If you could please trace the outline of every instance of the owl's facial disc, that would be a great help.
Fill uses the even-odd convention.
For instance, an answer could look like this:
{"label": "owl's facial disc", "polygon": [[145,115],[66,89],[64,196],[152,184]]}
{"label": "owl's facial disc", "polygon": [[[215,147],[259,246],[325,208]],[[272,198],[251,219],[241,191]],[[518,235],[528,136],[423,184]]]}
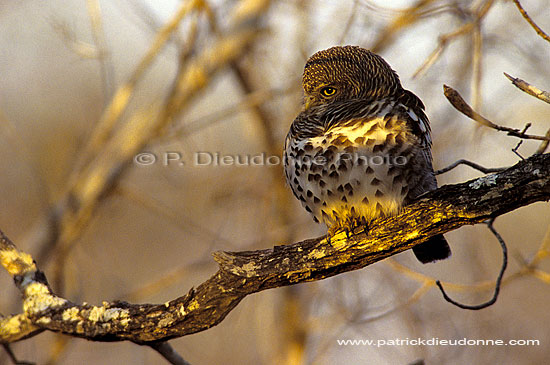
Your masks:
{"label": "owl's facial disc", "polygon": [[311,91],[305,90],[305,103],[304,107],[306,111],[307,110],[316,105],[321,105],[330,103],[338,99],[339,96],[341,95],[345,88],[343,85],[334,83],[328,84],[323,83]]}
{"label": "owl's facial disc", "polygon": [[358,99],[361,88],[359,84],[361,79],[356,77],[357,70],[353,70],[345,59],[330,59],[321,59],[307,65],[304,74],[303,84],[305,99],[305,108],[306,110],[313,106],[325,105],[342,100]]}
{"label": "owl's facial disc", "polygon": [[316,53],[307,60],[302,80],[304,90],[306,110],[314,106],[328,104],[342,100],[366,99],[386,97],[400,90],[401,86],[397,75],[381,57],[365,49],[354,46],[341,47],[337,46]]}

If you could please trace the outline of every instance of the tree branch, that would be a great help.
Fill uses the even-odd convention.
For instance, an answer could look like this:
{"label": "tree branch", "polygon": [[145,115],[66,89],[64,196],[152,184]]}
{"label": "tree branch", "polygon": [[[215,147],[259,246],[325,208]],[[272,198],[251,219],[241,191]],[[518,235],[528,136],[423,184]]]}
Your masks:
{"label": "tree branch", "polygon": [[[326,236],[264,250],[236,252],[216,252],[213,257],[221,267],[212,277],[183,296],[163,304],[131,304],[119,301],[105,302],[99,307],[84,303],[78,305],[53,294],[46,280],[29,255],[20,251],[2,234],[0,238],[0,259],[22,293],[24,314],[38,327],[96,341],[116,341],[129,340],[139,344],[149,344],[195,333],[216,326],[247,295],[268,289],[323,279],[345,272],[359,269],[411,248],[432,236],[451,231],[465,225],[480,223],[537,201],[550,200],[550,154],[532,156],[501,172],[453,185],[447,185],[425,195],[417,202],[408,206],[397,216],[377,219],[368,234],[358,233],[347,239],[345,233],[339,231],[328,244]],[[2,343],[10,340],[2,338]]]}
{"label": "tree branch", "polygon": [[171,364],[176,365],[192,365],[183,359],[172,347],[169,343],[165,341],[155,342],[150,345],[150,347],[157,351],[157,352]]}
{"label": "tree branch", "polygon": [[540,89],[519,78],[516,78],[504,72],[504,74],[513,84],[515,86],[526,93],[539,99],[545,102],[550,104],[550,93],[546,91]]}
{"label": "tree branch", "polygon": [[550,42],[550,37],[536,24],[523,8],[519,1],[520,0],[513,0],[521,14],[524,18],[531,26],[536,32],[537,34],[547,41]]}
{"label": "tree branch", "polygon": [[483,125],[499,131],[507,132],[508,135],[524,139],[529,139],[546,141],[550,140],[550,138],[546,136],[533,135],[525,134],[525,132],[515,128],[511,128],[495,124],[472,109],[456,90],[444,84],[444,94],[451,104],[459,111],[473,120]]}
{"label": "tree branch", "polygon": [[500,290],[503,278],[508,262],[508,253],[505,241],[502,238],[499,233],[495,230],[493,225],[495,218],[491,218],[487,223],[489,229],[495,236],[499,242],[501,246],[503,257],[502,265],[497,278],[493,295],[491,299],[481,304],[475,305],[466,305],[458,302],[449,297],[443,288],[440,280],[436,280],[436,284],[440,290],[445,300],[458,307],[462,309],[474,310],[478,310],[486,308],[494,304],[497,300]]}
{"label": "tree branch", "polygon": [[461,159],[456,161],[452,164],[444,168],[434,171],[435,175],[439,175],[447,172],[455,168],[460,165],[466,165],[471,167],[481,172],[488,174],[488,173],[499,172],[504,170],[507,168],[487,168],[482,166],[478,164],[464,159]]}

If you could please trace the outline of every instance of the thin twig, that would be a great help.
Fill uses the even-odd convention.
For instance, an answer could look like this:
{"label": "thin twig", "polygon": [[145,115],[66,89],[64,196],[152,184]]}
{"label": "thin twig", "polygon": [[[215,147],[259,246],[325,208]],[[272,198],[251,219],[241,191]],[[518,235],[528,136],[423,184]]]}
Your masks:
{"label": "thin twig", "polygon": [[17,360],[17,359],[10,346],[11,345],[7,343],[3,343],[2,345],[4,349],[13,363],[16,365],[35,365],[35,363]]}
{"label": "thin twig", "polygon": [[535,153],[536,154],[541,154],[545,153],[545,152],[548,147],[550,140],[550,130],[549,128],[545,135],[547,138],[548,136],[548,140],[543,141]]}
{"label": "thin twig", "polygon": [[520,140],[517,144],[512,150],[513,153],[521,159],[524,160],[526,159],[518,152],[519,147],[522,145],[523,141],[524,140]]}
{"label": "thin twig", "polygon": [[[428,275],[422,274],[396,262],[396,261],[391,259],[385,260],[392,268],[410,279],[422,284],[423,285],[428,284],[432,287],[435,287],[435,283],[436,279]],[[485,291],[494,287],[494,280],[486,280],[471,284],[460,284],[449,282],[441,282],[447,287],[454,291],[465,291],[478,292]],[[514,278],[520,277],[520,275],[515,276],[511,275],[504,279],[502,284],[509,282]]]}
{"label": "thin twig", "polygon": [[512,80],[513,85],[517,87],[528,94],[533,96],[545,102],[550,104],[550,93],[546,91],[540,89],[519,78],[516,78],[504,72],[504,74],[511,82]]}
{"label": "thin twig", "polygon": [[346,39],[355,20],[358,14],[360,14],[360,13],[357,8],[359,4],[358,0],[354,0],[352,9],[351,10],[350,15],[347,20],[343,31],[338,41],[339,44],[343,44]]}
{"label": "thin twig", "polygon": [[74,342],[74,338],[57,333],[55,336],[51,346],[49,347],[48,351],[49,353],[44,363],[47,364],[59,364],[60,360],[66,353],[70,347],[69,345]]}
{"label": "thin twig", "polygon": [[531,262],[527,263],[527,266],[533,268],[537,266],[542,260],[550,256],[550,227],[548,227],[548,228],[543,239],[541,244],[535,255],[531,261]]}
{"label": "thin twig", "polygon": [[520,3],[519,0],[513,0],[521,14],[532,27],[536,32],[537,34],[547,41],[550,42],[550,37],[535,23],[523,8]]}
{"label": "thin twig", "polygon": [[474,29],[473,27],[472,36],[473,49],[472,56],[472,78],[471,82],[472,96],[473,101],[474,109],[480,110],[481,106],[481,83],[483,72],[482,56],[483,44],[483,38],[481,30],[481,21],[476,21]]}
{"label": "thin twig", "polygon": [[51,21],[51,25],[54,31],[59,35],[61,39],[65,44],[68,49],[79,57],[86,59],[96,59],[100,58],[98,49],[95,45],[79,40],[75,32],[68,23],[55,18]]}
{"label": "thin twig", "polygon": [[468,305],[462,304],[454,300],[447,295],[442,286],[441,282],[437,279],[436,284],[440,290],[445,300],[458,307],[463,309],[474,310],[478,310],[483,309],[490,306],[495,303],[498,297],[500,290],[502,279],[507,266],[508,257],[506,244],[498,232],[494,229],[493,225],[495,218],[491,218],[487,223],[488,227],[498,240],[501,246],[503,255],[503,259],[501,268],[498,277],[497,277],[493,296],[490,300],[484,303],[477,305]]}
{"label": "thin twig", "polygon": [[[468,11],[469,16],[472,20],[464,24],[453,31],[443,34],[438,37],[438,45],[426,59],[423,63],[414,73],[412,77],[415,78],[427,71],[439,58],[443,52],[448,47],[449,42],[459,37],[475,31],[479,32],[479,37],[474,36],[474,44],[476,45],[473,52],[474,58],[474,68],[476,61],[480,60],[479,53],[475,50],[478,49],[481,51],[481,32],[478,30],[482,20],[486,15],[492,6],[494,2],[493,0],[489,0],[482,4],[478,10],[472,12]],[[474,75],[480,75],[475,69],[474,71]],[[478,77],[474,76],[474,80]]]}
{"label": "thin twig", "polygon": [[107,48],[102,22],[100,4],[98,0],[87,0],[86,3],[91,25],[92,35],[97,52],[98,60],[100,65],[100,69],[103,91],[103,102],[110,99],[112,92],[112,85],[114,81],[114,72],[110,57],[110,54]]}
{"label": "thin twig", "polygon": [[[49,255],[55,245],[62,246],[56,259],[59,263],[64,262],[63,258],[79,236],[92,214],[101,197],[106,197],[106,193],[131,160],[130,156],[121,156],[121,152],[131,154],[140,149],[147,139],[152,138],[154,125],[161,122],[154,118],[158,113],[155,106],[138,111],[128,118],[127,123],[113,133],[115,126],[126,109],[137,85],[143,76],[177,28],[184,17],[200,5],[200,1],[194,0],[182,4],[176,13],[158,32],[152,44],[124,85],[119,88],[91,133],[90,137],[73,166],[67,182],[63,196],[52,210],[52,231],[58,234],[42,246],[37,258],[43,258]],[[64,265],[55,265],[56,271],[61,273]],[[87,190],[94,185],[93,190]]]}
{"label": "thin twig", "polygon": [[258,90],[248,94],[236,103],[220,109],[207,113],[174,128],[169,133],[162,137],[168,140],[180,139],[184,136],[187,136],[200,131],[217,123],[231,120],[228,116],[234,115],[267,101],[273,100],[277,97],[284,96],[287,90],[277,89],[267,89],[263,90]]}
{"label": "thin twig", "polygon": [[478,164],[464,159],[461,159],[442,169],[438,170],[435,171],[435,175],[437,175],[445,173],[451,170],[460,165],[466,165],[486,174],[489,173],[499,172],[505,170],[506,168],[507,167],[499,168],[487,168],[482,166]]}
{"label": "thin twig", "polygon": [[190,290],[188,294],[161,304],[133,304],[119,301],[103,302],[100,306],[73,303],[53,293],[48,285],[44,273],[40,271],[30,255],[21,251],[6,237],[0,233],[0,260],[22,294],[24,313],[43,329],[97,341],[130,341],[146,345],[203,331],[216,325],[248,295],[272,288],[319,280],[364,267],[408,249],[437,234],[443,234],[464,225],[480,223],[538,201],[547,201],[550,197],[550,170],[546,168],[550,162],[550,155],[534,155],[498,174],[436,189],[417,201],[405,207],[400,215],[378,219],[368,234],[361,233],[349,239],[341,232],[335,235],[329,244],[324,236],[264,250],[233,252],[215,252],[214,257],[220,269],[204,282]]}
{"label": "thin twig", "polygon": [[451,104],[459,111],[473,120],[483,125],[499,131],[507,132],[508,135],[524,139],[531,139],[536,140],[549,141],[550,137],[546,136],[532,135],[526,134],[516,128],[511,128],[498,125],[490,121],[472,109],[465,101],[456,90],[446,85],[443,85],[445,95]]}
{"label": "thin twig", "polygon": [[[286,358],[291,356],[284,362],[293,363],[302,363],[305,351],[305,341],[307,330],[303,320],[305,304],[301,302],[297,288],[292,287],[284,289],[283,296],[281,323],[284,335],[284,340],[281,345]],[[278,154],[280,148],[274,126],[276,125],[274,115],[267,110],[262,102],[251,105],[250,109],[261,132],[264,147],[267,152],[272,155]],[[289,195],[284,182],[280,177],[280,171],[276,169],[269,169],[273,180],[271,192],[277,198],[273,205],[275,218],[278,225],[289,227],[294,218],[288,208],[290,206]],[[263,86],[255,82],[250,68],[245,67],[245,57],[232,62],[230,66],[236,78],[238,84],[245,96],[261,90]],[[294,241],[295,230],[288,228],[280,238],[283,242]]]}
{"label": "thin twig", "polygon": [[118,89],[93,130],[81,154],[79,159],[75,164],[69,178],[69,188],[76,184],[81,172],[94,156],[97,155],[97,151],[102,148],[105,142],[111,134],[116,124],[128,106],[137,85],[172,35],[178,28],[184,17],[201,5],[199,0],[193,1],[183,2],[174,14],[157,33],[153,41],[145,55],[143,56],[126,82]]}
{"label": "thin twig", "polygon": [[171,364],[176,365],[192,365],[182,358],[173,348],[168,342],[164,341],[163,342],[159,342],[151,344],[150,347],[155,350],[164,358]]}
{"label": "thin twig", "polygon": [[373,315],[369,317],[358,320],[353,323],[358,324],[364,324],[376,321],[400,310],[407,307],[416,302],[430,290],[433,286],[433,281],[431,282],[424,282],[421,287],[420,287],[404,302],[392,308],[390,308],[381,313]]}
{"label": "thin twig", "polygon": [[421,20],[420,14],[425,12],[426,8],[434,2],[434,0],[417,0],[413,5],[398,12],[398,15],[390,22],[386,26],[379,34],[377,38],[373,43],[371,49],[373,52],[380,53],[394,42],[400,32]]}
{"label": "thin twig", "polygon": [[[243,23],[235,25],[235,31],[231,31],[227,37],[220,38],[217,42],[193,56],[185,68],[180,69],[164,103],[159,100],[138,110],[130,116],[116,129],[102,132],[99,140],[101,149],[89,149],[91,159],[86,164],[81,160],[80,168],[74,167],[74,181],[69,178],[68,188],[59,205],[62,212],[58,253],[56,258],[60,263],[74,246],[83,229],[89,222],[101,199],[106,196],[117,180],[127,169],[136,153],[149,141],[160,134],[175,118],[183,112],[188,102],[198,95],[198,91],[206,87],[216,74],[235,58],[241,56],[245,48],[258,34],[259,29]],[[194,4],[198,6],[202,3],[194,0],[185,4]],[[188,8],[189,13],[194,8]]]}
{"label": "thin twig", "polygon": [[[517,155],[520,159],[525,160],[525,159],[518,151],[519,147],[522,145],[523,141],[524,140],[520,140],[517,144],[512,150],[513,153]],[[527,130],[531,127],[532,124],[531,123],[527,123],[524,128],[521,132],[521,134],[525,134]]]}

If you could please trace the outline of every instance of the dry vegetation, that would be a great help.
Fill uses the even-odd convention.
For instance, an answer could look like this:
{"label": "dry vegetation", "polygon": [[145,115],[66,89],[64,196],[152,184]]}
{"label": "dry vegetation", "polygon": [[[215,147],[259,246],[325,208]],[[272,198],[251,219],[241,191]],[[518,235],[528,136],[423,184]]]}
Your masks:
{"label": "dry vegetation", "polygon": [[[311,221],[285,186],[281,166],[197,165],[198,152],[232,156],[280,156],[285,133],[300,107],[300,76],[305,59],[315,51],[336,44],[355,44],[378,51],[400,75],[403,84],[422,98],[432,123],[435,167],[441,169],[462,158],[489,168],[506,167],[547,148],[549,136],[549,51],[550,10],[545,1],[454,1],[432,0],[400,1],[399,8],[382,1],[271,1],[263,0],[167,2],[167,10],[150,1],[27,3],[0,6],[0,141],[1,196],[0,228],[21,251],[30,253],[58,296],[74,302],[101,306],[102,301],[122,300],[131,303],[161,303],[180,298],[217,271],[211,252],[267,249],[322,235],[324,229]],[[445,301],[435,284],[439,278],[450,297],[465,303],[488,301],[503,257],[497,240],[485,225],[459,228],[447,234],[454,257],[437,264],[422,266],[407,252],[362,269],[321,281],[279,288],[247,297],[215,328],[151,347],[177,364],[172,348],[191,364],[254,363],[262,364],[411,363],[423,358],[427,363],[542,363],[547,357],[550,286],[550,209],[547,203],[535,203],[497,218],[493,226],[507,244],[510,262],[496,304],[480,311],[464,311]],[[0,276],[0,337],[5,345],[0,362],[11,363],[10,357],[42,364],[103,363],[165,363],[151,348],[127,342],[93,342],[42,330],[23,312],[20,295],[10,275],[21,278],[22,271],[37,269],[26,255],[15,265],[5,252],[16,249],[2,245],[2,261],[9,275]],[[541,346],[506,347],[478,346],[338,346],[337,339],[418,339],[538,339]],[[483,172],[461,165],[438,176],[440,185],[461,183],[493,170]],[[19,321],[18,334],[8,331],[14,321]],[[216,255],[217,261],[227,266],[228,256]]]}

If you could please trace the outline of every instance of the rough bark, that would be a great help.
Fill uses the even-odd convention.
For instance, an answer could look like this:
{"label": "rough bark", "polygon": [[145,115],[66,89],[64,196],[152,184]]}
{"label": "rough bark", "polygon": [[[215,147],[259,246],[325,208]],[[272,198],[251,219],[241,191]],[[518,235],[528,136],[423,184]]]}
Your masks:
{"label": "rough bark", "polygon": [[[504,171],[458,184],[444,186],[423,196],[419,201],[407,207],[397,216],[376,220],[367,235],[360,228],[348,239],[343,231],[327,242],[326,236],[263,250],[236,252],[215,252],[214,257],[220,269],[209,279],[185,295],[164,304],[131,304],[123,302],[104,302],[102,306],[77,305],[52,294],[44,276],[28,258],[16,259],[14,255],[21,254],[6,237],[2,236],[0,250],[4,266],[13,276],[24,297],[24,313],[38,329],[57,331],[95,341],[117,341],[128,340],[138,343],[147,343],[179,337],[205,330],[220,323],[231,310],[247,295],[268,289],[323,279],[345,272],[359,269],[408,249],[435,235],[448,232],[465,225],[476,224],[538,201],[550,200],[550,154],[533,156]],[[2,329],[0,342],[10,342],[4,318],[0,323]]]}

